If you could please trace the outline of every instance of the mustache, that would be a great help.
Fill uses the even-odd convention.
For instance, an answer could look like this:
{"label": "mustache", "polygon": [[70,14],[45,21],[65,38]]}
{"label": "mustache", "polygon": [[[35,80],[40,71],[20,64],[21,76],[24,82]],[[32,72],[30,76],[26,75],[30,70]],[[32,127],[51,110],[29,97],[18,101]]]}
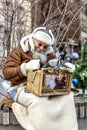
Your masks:
{"label": "mustache", "polygon": [[40,59],[41,64],[45,64],[47,60],[47,56],[42,52],[41,51],[39,52],[35,50],[33,53],[32,58],[35,59]]}
{"label": "mustache", "polygon": [[36,47],[35,52],[42,54],[41,53],[43,54],[45,52],[43,51],[38,48],[37,49]]}

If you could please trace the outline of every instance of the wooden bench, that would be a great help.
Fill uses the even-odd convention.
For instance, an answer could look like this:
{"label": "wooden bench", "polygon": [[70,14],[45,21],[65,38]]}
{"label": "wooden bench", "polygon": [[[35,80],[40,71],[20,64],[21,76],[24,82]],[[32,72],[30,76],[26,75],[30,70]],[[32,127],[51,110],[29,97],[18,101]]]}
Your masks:
{"label": "wooden bench", "polygon": [[84,100],[79,97],[75,97],[75,104],[77,117],[78,119],[83,118],[87,118],[87,99],[84,99]]}
{"label": "wooden bench", "polygon": [[8,125],[13,124],[14,125],[19,124],[14,115],[11,109],[10,109],[6,106],[3,107],[3,109],[1,105],[0,110],[0,125]]}

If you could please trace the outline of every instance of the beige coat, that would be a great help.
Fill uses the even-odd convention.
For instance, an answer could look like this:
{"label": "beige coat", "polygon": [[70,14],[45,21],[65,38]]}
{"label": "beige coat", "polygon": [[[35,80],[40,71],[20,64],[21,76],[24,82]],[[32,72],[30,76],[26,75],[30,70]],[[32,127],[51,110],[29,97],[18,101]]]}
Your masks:
{"label": "beige coat", "polygon": [[22,63],[27,62],[30,60],[31,60],[31,56],[30,52],[25,53],[25,51],[24,53],[20,45],[19,46],[14,48],[7,58],[7,60],[4,66],[3,70],[3,74],[6,79],[7,80],[11,81],[11,83],[15,85],[19,85],[21,83],[26,81],[26,76],[23,75],[21,71],[20,66]]}
{"label": "beige coat", "polygon": [[[22,67],[20,67],[22,63],[26,62],[26,63],[32,59],[32,55],[30,51],[26,52],[24,52],[22,47],[21,46],[20,44],[19,46],[14,48],[7,58],[7,60],[4,66],[3,70],[3,74],[6,80],[10,81],[13,85],[18,85],[26,81],[27,79],[27,77],[22,74],[24,73],[22,73],[20,68]],[[47,56],[47,60],[49,60],[55,57],[55,55],[51,53],[51,54]]]}

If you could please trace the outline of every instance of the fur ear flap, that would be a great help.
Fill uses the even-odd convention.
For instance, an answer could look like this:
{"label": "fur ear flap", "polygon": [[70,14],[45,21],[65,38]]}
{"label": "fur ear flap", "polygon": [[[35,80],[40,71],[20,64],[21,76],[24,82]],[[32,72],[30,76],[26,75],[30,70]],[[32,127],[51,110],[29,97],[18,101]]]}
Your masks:
{"label": "fur ear flap", "polygon": [[24,37],[23,37],[20,42],[20,44],[22,48],[23,51],[26,52],[28,51],[28,47],[27,49],[25,42],[28,41],[29,37],[29,35],[28,35]]}
{"label": "fur ear flap", "polygon": [[28,45],[29,44],[32,52],[35,48],[34,49],[34,44],[32,38],[32,34],[31,34],[29,35],[28,35],[22,38],[20,42],[20,44],[22,48],[23,51],[26,52],[29,50]]}
{"label": "fur ear flap", "polygon": [[35,49],[32,37],[32,34],[30,34],[29,38],[29,42],[31,49],[31,51],[34,51]]}

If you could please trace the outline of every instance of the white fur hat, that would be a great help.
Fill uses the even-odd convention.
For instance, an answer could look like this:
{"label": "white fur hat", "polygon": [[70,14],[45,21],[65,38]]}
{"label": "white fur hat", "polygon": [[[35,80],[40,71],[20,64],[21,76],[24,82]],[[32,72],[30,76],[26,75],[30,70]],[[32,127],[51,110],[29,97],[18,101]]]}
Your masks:
{"label": "white fur hat", "polygon": [[53,45],[54,43],[54,37],[51,30],[48,30],[44,27],[39,27],[35,29],[32,34],[32,37],[47,44],[48,45]]}
{"label": "white fur hat", "polygon": [[[31,51],[35,50],[34,44],[32,38],[34,38],[45,43],[50,46],[54,44],[54,37],[51,30],[47,31],[45,27],[39,27],[37,28],[30,34],[26,36],[21,39],[20,44],[24,52],[27,52],[29,50],[28,45],[29,44],[30,44],[31,50]],[[53,52],[52,47],[48,47],[50,48],[46,49],[46,53],[49,53]],[[52,52],[49,52],[50,51]]]}

